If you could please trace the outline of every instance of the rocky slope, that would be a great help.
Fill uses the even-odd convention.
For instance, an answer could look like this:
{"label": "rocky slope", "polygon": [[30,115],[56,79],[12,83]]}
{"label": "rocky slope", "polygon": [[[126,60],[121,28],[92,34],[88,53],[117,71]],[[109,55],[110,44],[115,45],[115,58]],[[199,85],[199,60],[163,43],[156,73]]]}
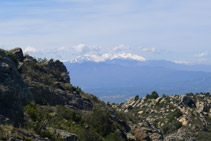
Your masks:
{"label": "rocky slope", "polygon": [[181,140],[185,141],[187,140],[191,141],[198,140],[205,140],[203,141],[211,140],[211,95],[208,93],[192,94],[192,93],[184,95],[178,95],[168,96],[164,95],[160,98],[157,93],[153,92],[150,96],[149,94],[142,98],[139,98],[138,96],[130,98],[125,103],[115,104],[110,104],[113,108],[126,114],[126,115],[130,115],[130,122],[131,120],[130,126],[134,133],[136,137],[140,140],[155,140],[176,141]]}
{"label": "rocky slope", "polygon": [[130,129],[124,121],[117,119],[113,110],[103,102],[96,97],[90,94],[85,93],[78,87],[71,86],[69,75],[66,68],[63,63],[57,60],[36,59],[28,55],[23,55],[21,48],[16,48],[8,51],[0,48],[0,140],[77,140],[106,140],[110,139],[127,140],[127,134],[130,133]]}

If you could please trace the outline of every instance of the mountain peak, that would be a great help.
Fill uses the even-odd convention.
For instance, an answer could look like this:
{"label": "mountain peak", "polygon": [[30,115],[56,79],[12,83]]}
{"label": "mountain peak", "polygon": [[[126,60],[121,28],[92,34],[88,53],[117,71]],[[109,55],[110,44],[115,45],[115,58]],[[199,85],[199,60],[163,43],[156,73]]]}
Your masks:
{"label": "mountain peak", "polygon": [[142,61],[146,61],[146,59],[145,58],[138,55],[133,54],[129,53],[123,53],[115,54],[105,53],[107,54],[97,55],[91,55],[87,54],[83,56],[79,56],[69,61],[72,63],[78,63],[90,61],[97,62],[103,62],[109,60],[119,59],[130,60]]}

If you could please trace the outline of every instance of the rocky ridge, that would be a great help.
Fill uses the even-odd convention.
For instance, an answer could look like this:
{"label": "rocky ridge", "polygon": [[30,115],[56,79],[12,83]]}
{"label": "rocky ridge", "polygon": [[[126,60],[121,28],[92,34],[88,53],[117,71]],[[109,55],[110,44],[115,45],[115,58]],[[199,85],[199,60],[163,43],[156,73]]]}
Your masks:
{"label": "rocky ridge", "polygon": [[191,141],[198,140],[211,140],[211,95],[208,93],[199,93],[195,95],[191,93],[184,95],[178,95],[168,96],[164,95],[160,98],[157,93],[153,91],[153,93],[142,98],[139,98],[138,96],[128,99],[125,103],[115,104],[111,104],[111,106],[118,111],[125,113],[127,115],[132,115],[130,126],[134,134],[138,139],[143,140],[158,140],[173,141],[182,140],[186,141],[187,140]]}

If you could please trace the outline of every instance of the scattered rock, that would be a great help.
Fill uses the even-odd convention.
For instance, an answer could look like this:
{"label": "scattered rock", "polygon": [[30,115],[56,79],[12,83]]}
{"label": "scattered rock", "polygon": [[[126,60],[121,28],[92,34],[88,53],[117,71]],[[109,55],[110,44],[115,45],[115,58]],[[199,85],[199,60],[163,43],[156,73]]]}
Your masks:
{"label": "scattered rock", "polygon": [[197,111],[200,113],[201,112],[209,112],[211,106],[210,105],[206,103],[201,101],[197,101],[196,104]]}
{"label": "scattered rock", "polygon": [[179,119],[179,122],[181,122],[183,126],[187,126],[188,125],[188,121],[187,117],[183,116],[183,117]]}
{"label": "scattered rock", "polygon": [[130,133],[127,133],[126,137],[127,135],[127,140],[130,141],[136,141],[136,137]]}
{"label": "scattered rock", "polygon": [[61,140],[68,141],[77,141],[77,136],[74,134],[68,132],[64,130],[58,129],[55,130],[55,135],[58,136],[59,136],[63,139]]}
{"label": "scattered rock", "polygon": [[154,141],[161,141],[163,138],[162,134],[156,133],[152,133],[150,136],[150,138]]}

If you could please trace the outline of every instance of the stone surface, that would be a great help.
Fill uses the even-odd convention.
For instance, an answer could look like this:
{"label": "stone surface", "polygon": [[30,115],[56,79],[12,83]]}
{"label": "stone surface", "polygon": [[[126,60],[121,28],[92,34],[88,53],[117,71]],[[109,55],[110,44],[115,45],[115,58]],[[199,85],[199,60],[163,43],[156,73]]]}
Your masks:
{"label": "stone surface", "polygon": [[15,48],[10,50],[8,51],[12,53],[16,56],[16,57],[18,60],[18,61],[22,62],[24,59],[23,53],[21,48]]}
{"label": "stone surface", "polygon": [[[22,116],[18,113],[21,113],[23,104],[25,104],[31,97],[31,93],[28,88],[24,83],[22,79],[21,75],[17,69],[17,68],[15,64],[12,59],[7,55],[6,54],[4,50],[0,50],[0,57],[1,55],[0,64],[0,110],[0,114],[2,114],[4,116],[12,119],[16,121],[14,122],[18,122],[20,121]],[[15,49],[14,52],[15,52],[20,49]]]}
{"label": "stone surface", "polygon": [[127,133],[126,137],[127,135],[127,140],[130,141],[136,141],[136,137],[130,133]]}
{"label": "stone surface", "polygon": [[188,96],[182,96],[181,100],[181,104],[182,103],[189,106],[194,107],[195,106],[195,102]]}
{"label": "stone surface", "polygon": [[188,125],[188,121],[187,117],[183,116],[183,117],[179,119],[179,122],[181,122],[183,126],[187,126]]}
{"label": "stone surface", "polygon": [[150,138],[154,141],[161,141],[163,138],[162,134],[156,133],[154,133],[150,135]]}
{"label": "stone surface", "polygon": [[59,136],[63,139],[61,140],[68,141],[77,141],[77,136],[74,134],[68,132],[64,130],[58,129],[56,129],[55,132],[56,136]]}

